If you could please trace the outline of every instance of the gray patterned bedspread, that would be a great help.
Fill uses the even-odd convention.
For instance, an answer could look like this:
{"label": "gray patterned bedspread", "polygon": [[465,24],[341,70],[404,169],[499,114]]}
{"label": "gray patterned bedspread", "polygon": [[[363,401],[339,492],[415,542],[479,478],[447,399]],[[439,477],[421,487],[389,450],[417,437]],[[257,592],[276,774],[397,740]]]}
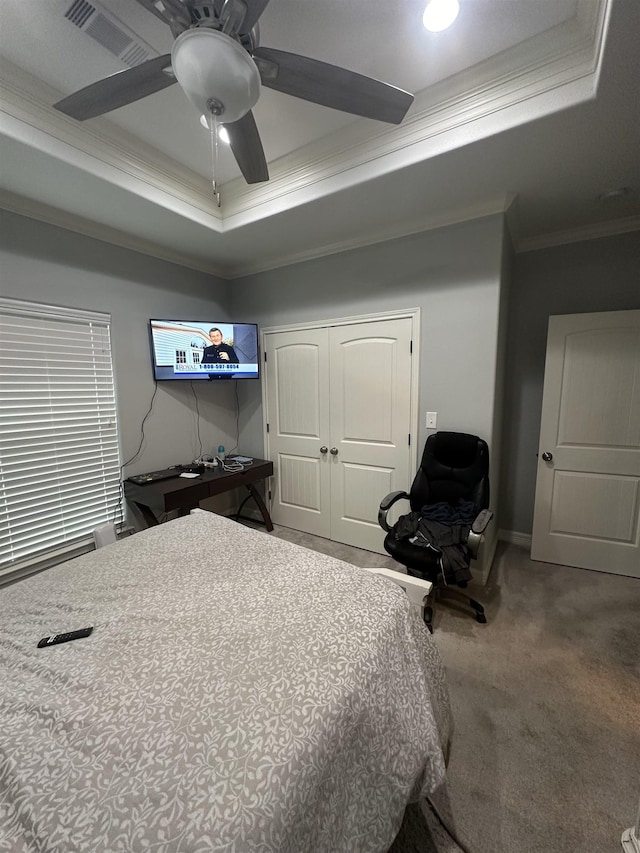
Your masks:
{"label": "gray patterned bedspread", "polygon": [[[442,667],[434,642],[401,590],[389,581],[342,562],[201,511],[138,534],[0,590],[0,850],[75,853],[152,851],[156,853],[375,853],[387,850],[400,826],[406,802],[434,790],[444,778],[443,748],[448,738],[449,708]],[[91,637],[39,650],[36,642],[45,635],[95,625]]]}

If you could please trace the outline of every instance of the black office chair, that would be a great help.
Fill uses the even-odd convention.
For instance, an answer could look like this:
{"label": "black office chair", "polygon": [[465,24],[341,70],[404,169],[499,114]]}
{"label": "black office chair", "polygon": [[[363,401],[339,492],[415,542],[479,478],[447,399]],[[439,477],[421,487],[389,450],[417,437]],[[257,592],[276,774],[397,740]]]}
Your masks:
{"label": "black office chair", "polygon": [[[378,521],[387,534],[384,541],[385,551],[407,568],[408,573],[432,582],[435,587],[424,611],[424,619],[431,631],[433,612],[431,600],[446,595],[461,600],[471,607],[478,622],[486,623],[483,606],[460,591],[471,578],[470,559],[477,557],[483,534],[493,515],[489,510],[489,451],[486,442],[474,435],[454,432],[438,432],[427,438],[420,466],[409,492],[399,491],[387,495],[380,504]],[[392,528],[387,524],[387,515],[391,507],[400,499],[409,499],[411,512],[399,518]]]}

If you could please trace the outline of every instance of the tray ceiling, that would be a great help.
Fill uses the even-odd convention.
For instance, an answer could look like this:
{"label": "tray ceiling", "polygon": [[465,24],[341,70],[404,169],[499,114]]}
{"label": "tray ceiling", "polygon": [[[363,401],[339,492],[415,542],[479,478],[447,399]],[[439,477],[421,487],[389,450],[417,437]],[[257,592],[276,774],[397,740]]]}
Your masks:
{"label": "tray ceiling", "polygon": [[[614,87],[637,82],[637,60],[623,63],[632,42],[628,27],[639,29],[631,0],[557,0],[553,3],[522,0],[462,0],[459,18],[450,30],[432,35],[420,25],[424,2],[271,0],[260,21],[260,44],[332,62],[414,92],[417,98],[400,127],[358,118],[263,88],[254,112],[272,176],[268,183],[247,186],[226,146],[219,146],[218,182],[222,184],[222,206],[216,207],[211,189],[211,143],[194,108],[177,85],[99,118],[77,123],[50,107],[60,97],[144,59],[171,51],[172,35],[163,23],[131,0],[91,2],[87,20],[71,20],[72,0],[3,0],[3,25],[0,40],[3,85],[2,124],[4,206],[203,269],[231,276],[463,218],[518,207],[522,239],[536,240],[549,220],[526,194],[535,179],[550,182],[543,168],[557,174],[555,192],[560,198],[577,191],[580,180],[593,180],[593,159],[601,150],[576,152],[580,168],[559,169],[553,147],[563,152],[578,128],[602,114],[625,114],[625,136],[633,136],[628,97]],[[637,174],[627,141],[618,141],[617,163],[601,163],[601,192],[622,181],[629,190],[616,208],[587,210],[585,197],[569,205],[556,230],[585,227],[603,221],[628,220],[637,214]],[[598,102],[603,66],[612,80],[602,106]]]}

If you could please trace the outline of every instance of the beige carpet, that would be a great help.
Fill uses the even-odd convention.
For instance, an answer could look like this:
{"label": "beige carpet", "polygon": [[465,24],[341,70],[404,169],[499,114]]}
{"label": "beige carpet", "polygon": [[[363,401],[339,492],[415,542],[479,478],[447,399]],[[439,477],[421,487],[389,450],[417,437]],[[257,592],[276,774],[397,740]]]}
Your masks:
{"label": "beige carpet", "polygon": [[[436,800],[437,808],[470,853],[621,853],[620,834],[635,821],[640,788],[640,580],[533,562],[524,549],[500,545],[487,587],[475,589],[476,597],[485,604],[489,623],[484,625],[447,605],[437,605],[434,631],[447,671],[455,724],[446,789]],[[459,853],[459,849],[445,834],[426,803],[408,808],[403,827],[390,853]],[[359,565],[394,565],[390,559],[279,527],[274,534]]]}

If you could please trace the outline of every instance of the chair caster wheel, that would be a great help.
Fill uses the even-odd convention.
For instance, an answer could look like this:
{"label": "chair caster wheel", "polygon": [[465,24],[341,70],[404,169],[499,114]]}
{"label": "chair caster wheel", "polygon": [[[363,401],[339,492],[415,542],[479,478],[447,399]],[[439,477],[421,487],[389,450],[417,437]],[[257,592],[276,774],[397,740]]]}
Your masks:
{"label": "chair caster wheel", "polygon": [[424,616],[423,614],[424,621],[427,626],[430,633],[433,633],[432,621],[433,617],[433,610],[431,606],[426,606],[424,609]]}
{"label": "chair caster wheel", "polygon": [[486,616],[482,613],[477,612],[476,615],[476,621],[484,625],[487,621]]}

